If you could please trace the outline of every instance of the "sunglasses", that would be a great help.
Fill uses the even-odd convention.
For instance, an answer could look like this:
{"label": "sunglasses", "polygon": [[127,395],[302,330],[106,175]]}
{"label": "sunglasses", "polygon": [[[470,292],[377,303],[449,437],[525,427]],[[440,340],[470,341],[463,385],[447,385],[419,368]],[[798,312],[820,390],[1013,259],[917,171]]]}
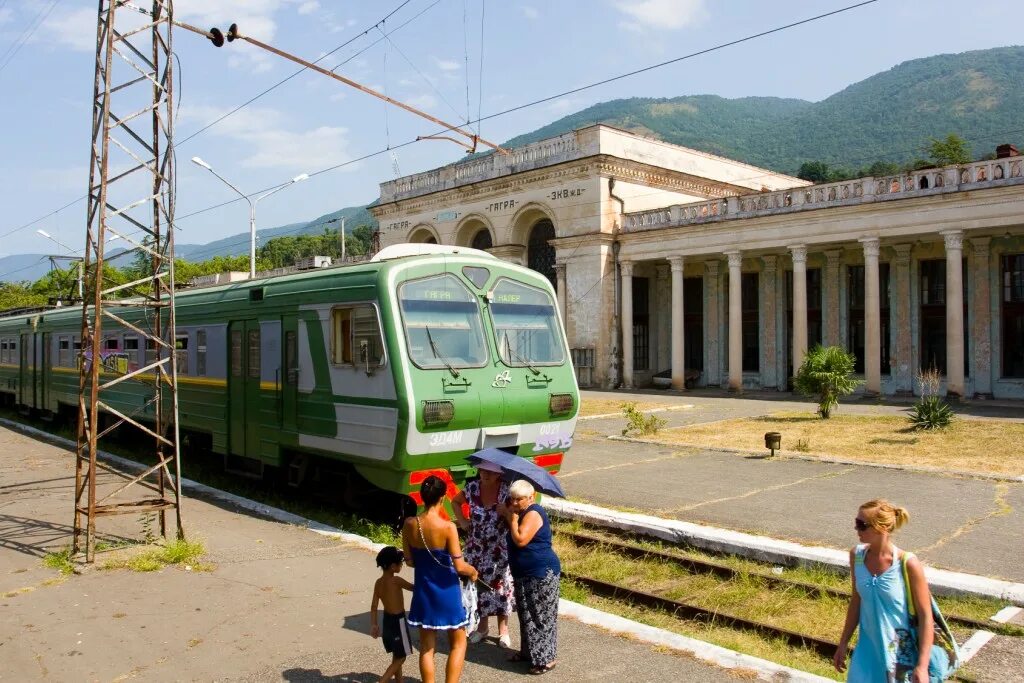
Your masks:
{"label": "sunglasses", "polygon": [[858,517],[859,518],[855,518],[854,524],[856,531],[866,531],[869,527],[868,523]]}

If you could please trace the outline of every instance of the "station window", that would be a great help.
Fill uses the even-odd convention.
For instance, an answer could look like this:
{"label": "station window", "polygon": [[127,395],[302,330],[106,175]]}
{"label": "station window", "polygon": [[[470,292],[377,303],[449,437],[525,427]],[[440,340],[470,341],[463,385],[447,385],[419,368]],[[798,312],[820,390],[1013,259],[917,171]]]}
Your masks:
{"label": "station window", "polygon": [[1001,319],[1002,341],[1002,377],[1024,378],[1024,254],[1015,254],[1002,256],[1001,282],[1002,288],[1001,304],[1002,312]]}
{"label": "station window", "polygon": [[[920,309],[920,370],[925,371],[933,369],[944,375],[947,371],[946,340],[946,259],[941,259],[919,261]],[[970,373],[969,352],[969,331],[967,305],[969,301],[966,272],[967,261],[964,259],[962,277],[964,310],[963,315],[964,343],[964,366],[965,376]]]}
{"label": "station window", "polygon": [[204,376],[207,374],[206,363],[207,341],[207,334],[205,330],[198,330],[196,333],[196,365],[195,374],[199,376]]}
{"label": "station window", "polygon": [[332,362],[337,365],[349,365],[374,368],[384,365],[383,343],[375,307],[368,304],[332,310]]}
{"label": "station window", "polygon": [[742,341],[742,370],[748,372],[757,372],[760,368],[760,351],[759,304],[759,273],[743,273],[741,279]]}
{"label": "station window", "polygon": [[175,353],[177,368],[179,374],[189,375],[189,337],[186,335],[178,335],[175,341]]}

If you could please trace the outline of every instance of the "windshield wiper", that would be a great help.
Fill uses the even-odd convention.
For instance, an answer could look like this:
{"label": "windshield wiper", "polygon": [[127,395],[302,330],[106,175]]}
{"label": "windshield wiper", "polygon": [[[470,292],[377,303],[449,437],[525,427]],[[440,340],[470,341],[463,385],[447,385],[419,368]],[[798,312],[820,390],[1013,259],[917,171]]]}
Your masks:
{"label": "windshield wiper", "polygon": [[531,364],[530,361],[524,358],[514,351],[512,349],[507,332],[504,337],[505,346],[509,354],[514,357],[517,361],[526,366],[531,373],[535,376],[540,374],[540,371]]}
{"label": "windshield wiper", "polygon": [[425,326],[426,332],[431,349],[435,357],[439,359],[443,362],[454,378],[458,378],[460,375],[459,371],[455,369],[451,362],[438,349],[432,337],[429,326]]}

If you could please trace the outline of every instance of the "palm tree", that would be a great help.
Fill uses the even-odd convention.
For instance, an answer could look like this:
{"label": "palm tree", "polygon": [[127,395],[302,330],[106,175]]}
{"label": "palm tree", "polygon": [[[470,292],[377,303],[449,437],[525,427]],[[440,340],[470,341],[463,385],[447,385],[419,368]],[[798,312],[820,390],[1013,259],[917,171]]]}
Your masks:
{"label": "palm tree", "polygon": [[817,396],[819,407],[818,412],[823,419],[828,419],[832,411],[839,404],[839,397],[852,393],[861,382],[852,378],[856,360],[854,356],[837,346],[824,347],[817,345],[807,353],[794,379],[794,386],[799,393],[809,396]]}

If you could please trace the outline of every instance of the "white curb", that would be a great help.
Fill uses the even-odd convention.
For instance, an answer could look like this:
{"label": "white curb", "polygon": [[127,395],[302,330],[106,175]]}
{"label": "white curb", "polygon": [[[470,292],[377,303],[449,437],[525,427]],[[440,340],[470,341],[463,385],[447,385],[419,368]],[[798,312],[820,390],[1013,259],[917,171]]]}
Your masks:
{"label": "white curb", "polygon": [[985,630],[981,630],[975,632],[960,648],[960,664],[963,665],[976,655],[983,647],[995,637],[995,633]]}
{"label": "white curb", "polygon": [[[715,552],[724,552],[762,561],[785,565],[819,564],[849,570],[849,551],[816,546],[806,546],[797,543],[686,522],[633,513],[620,512],[592,505],[545,497],[544,504],[547,510],[561,517],[599,524],[676,543],[684,543]],[[978,595],[1007,601],[1019,605],[1024,605],[1024,584],[1005,581],[981,576],[926,567],[926,575],[933,592],[940,594],[963,594]]]}
{"label": "white curb", "polygon": [[761,680],[776,681],[822,682],[830,679],[781,665],[692,638],[607,613],[564,599],[559,600],[559,614],[574,618],[583,623],[599,627],[615,633],[628,635],[646,643],[667,647],[688,653],[699,659],[727,669],[747,669],[755,671]]}
{"label": "white curb", "polygon": [[[666,646],[689,653],[699,659],[724,668],[743,668],[755,671],[761,680],[778,681],[781,675],[789,677],[782,680],[817,683],[830,680],[708,643],[636,622],[560,598],[559,614],[618,633],[630,634],[638,640],[648,644]],[[316,533],[338,539],[362,548],[376,552],[385,546],[369,539],[265,504],[201,484],[183,477],[181,481],[182,489],[253,512],[275,521],[304,527]],[[74,441],[0,417],[0,425],[22,432],[71,449],[77,447]],[[98,451],[98,456],[129,471],[139,471],[146,469],[144,465],[104,451]]]}

